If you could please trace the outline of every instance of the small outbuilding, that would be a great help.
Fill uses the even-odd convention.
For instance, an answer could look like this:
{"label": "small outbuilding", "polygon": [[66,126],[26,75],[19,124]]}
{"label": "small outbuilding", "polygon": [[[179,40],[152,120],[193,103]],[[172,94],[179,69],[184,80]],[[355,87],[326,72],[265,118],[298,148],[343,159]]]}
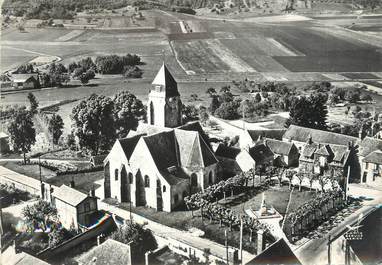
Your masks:
{"label": "small outbuilding", "polygon": [[98,212],[97,202],[97,198],[95,196],[86,194],[79,191],[66,185],[62,185],[57,189],[54,190],[52,194],[52,203],[57,209],[59,219],[64,227],[68,229],[73,228],[77,229],[81,226],[87,227],[91,224],[92,216]]}
{"label": "small outbuilding", "polygon": [[12,85],[14,89],[32,89],[39,88],[40,86],[39,80],[37,74],[13,74],[11,77]]}

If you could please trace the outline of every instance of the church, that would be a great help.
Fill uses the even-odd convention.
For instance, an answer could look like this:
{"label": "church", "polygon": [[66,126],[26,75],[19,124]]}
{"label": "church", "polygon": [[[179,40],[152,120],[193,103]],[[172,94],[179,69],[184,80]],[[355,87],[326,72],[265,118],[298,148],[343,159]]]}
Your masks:
{"label": "church", "polygon": [[177,83],[164,63],[153,81],[149,94],[147,117],[147,123],[140,123],[136,131],[131,131],[126,138],[116,140],[110,152],[104,160],[104,198],[113,198],[121,202],[130,202],[134,206],[146,206],[161,211],[170,212],[184,203],[184,197],[201,190],[218,181],[218,161],[211,148],[208,137],[198,122],[182,124],[182,104],[179,93]]}

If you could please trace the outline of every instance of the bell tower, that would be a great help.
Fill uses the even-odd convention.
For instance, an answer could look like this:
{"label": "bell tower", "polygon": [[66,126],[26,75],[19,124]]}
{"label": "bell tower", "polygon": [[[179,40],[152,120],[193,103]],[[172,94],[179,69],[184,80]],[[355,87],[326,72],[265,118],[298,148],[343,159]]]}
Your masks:
{"label": "bell tower", "polygon": [[182,104],[178,90],[177,83],[173,77],[164,62],[161,67],[153,81],[149,94],[148,105],[147,118],[147,122],[152,125],[163,127],[168,127],[173,128],[182,125]]}

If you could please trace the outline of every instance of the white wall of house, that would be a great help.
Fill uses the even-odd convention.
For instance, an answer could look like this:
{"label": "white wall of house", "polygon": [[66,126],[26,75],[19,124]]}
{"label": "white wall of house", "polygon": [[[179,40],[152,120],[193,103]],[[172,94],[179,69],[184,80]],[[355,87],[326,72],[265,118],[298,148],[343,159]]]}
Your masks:
{"label": "white wall of house", "polygon": [[364,162],[363,161],[362,166],[361,183],[370,184],[374,184],[377,182],[381,182],[382,184],[382,165],[377,164],[368,162]]}
{"label": "white wall of house", "polygon": [[76,207],[68,204],[54,197],[53,199],[53,203],[57,209],[58,217],[63,226],[67,229],[69,229],[73,227],[77,229],[78,227],[77,212]]}

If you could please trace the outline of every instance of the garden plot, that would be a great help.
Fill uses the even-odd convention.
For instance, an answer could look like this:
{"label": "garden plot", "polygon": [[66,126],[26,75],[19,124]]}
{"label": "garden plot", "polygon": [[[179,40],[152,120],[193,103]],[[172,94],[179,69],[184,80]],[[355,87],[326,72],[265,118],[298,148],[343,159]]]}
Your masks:
{"label": "garden plot", "polygon": [[56,39],[56,41],[68,41],[79,36],[84,33],[84,30],[74,30]]}

